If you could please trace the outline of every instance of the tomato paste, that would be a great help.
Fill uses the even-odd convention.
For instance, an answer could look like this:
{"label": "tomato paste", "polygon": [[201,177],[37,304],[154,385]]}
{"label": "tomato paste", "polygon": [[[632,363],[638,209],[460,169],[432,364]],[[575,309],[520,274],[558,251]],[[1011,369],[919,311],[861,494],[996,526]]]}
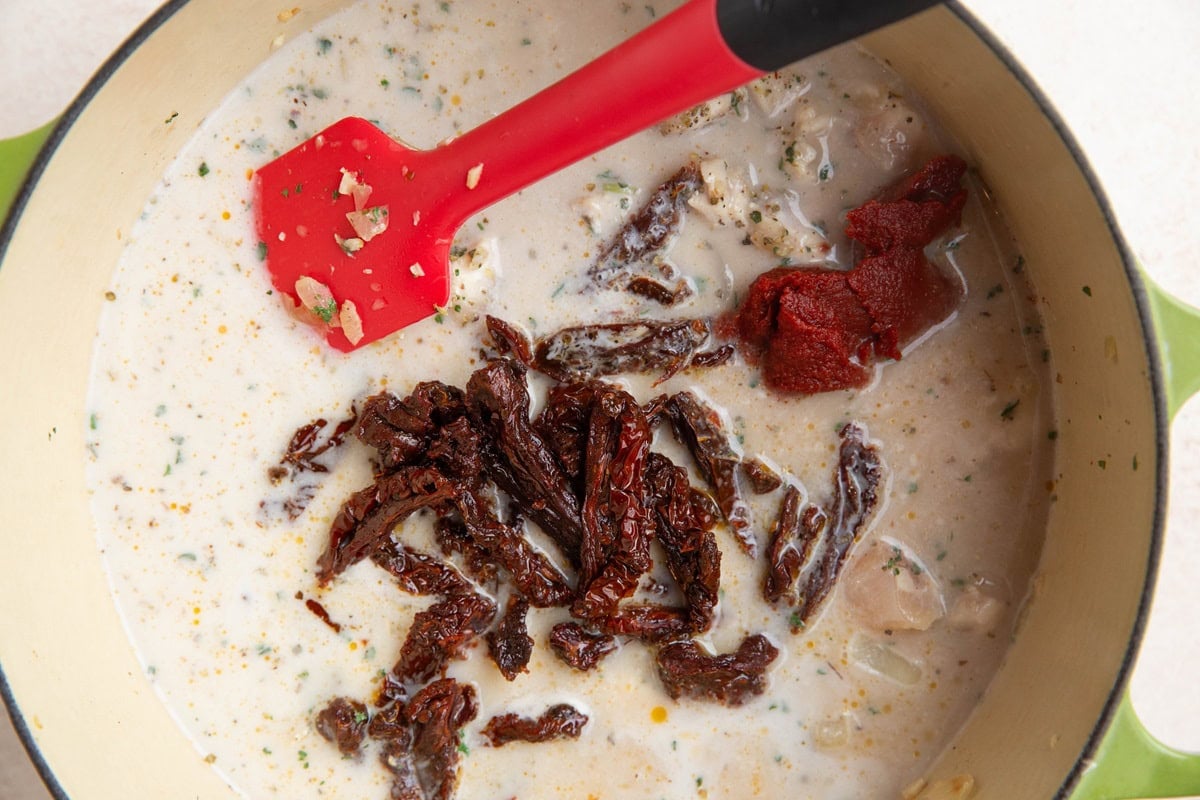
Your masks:
{"label": "tomato paste", "polygon": [[878,200],[872,200],[848,213],[846,235],[861,244],[865,255],[848,271],[806,267],[779,267],[758,276],[734,318],[737,337],[749,361],[760,365],[765,384],[780,392],[804,394],[858,387],[869,383],[875,359],[900,359],[903,347],[954,312],[963,293],[959,282],[946,275],[923,255],[925,246],[959,220],[967,194],[960,182],[967,166],[958,156],[939,156]]}

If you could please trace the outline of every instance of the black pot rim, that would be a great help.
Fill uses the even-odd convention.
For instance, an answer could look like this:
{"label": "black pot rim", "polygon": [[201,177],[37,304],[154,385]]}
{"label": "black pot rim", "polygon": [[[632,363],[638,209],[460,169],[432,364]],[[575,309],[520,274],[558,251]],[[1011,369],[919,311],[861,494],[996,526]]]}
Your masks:
{"label": "black pot rim", "polygon": [[[1095,173],[1065,122],[1035,80],[989,29],[957,0],[946,0],[945,5],[986,44],[1031,96],[1066,147],[1100,207],[1111,236],[1119,252],[1141,324],[1155,409],[1156,446],[1155,457],[1157,479],[1155,505],[1144,583],[1132,632],[1116,679],[1084,747],[1054,797],[1065,800],[1076,787],[1088,762],[1093,758],[1124,695],[1147,624],[1162,547],[1166,514],[1169,426],[1163,370],[1146,288],[1132,253],[1121,232],[1112,207]],[[0,227],[0,259],[1,263],[29,196],[57,148],[85,108],[126,60],[189,0],[169,0],[153,14],[108,58],[59,118],[30,169],[5,220]],[[71,800],[40,752],[0,664],[0,696],[8,709],[15,729],[32,763],[55,800]]]}

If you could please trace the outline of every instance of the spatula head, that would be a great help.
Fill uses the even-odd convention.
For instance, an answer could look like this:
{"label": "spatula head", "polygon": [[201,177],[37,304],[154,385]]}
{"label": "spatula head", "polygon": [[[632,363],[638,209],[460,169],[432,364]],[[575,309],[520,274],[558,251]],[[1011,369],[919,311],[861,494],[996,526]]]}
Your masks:
{"label": "spatula head", "polygon": [[365,119],[346,118],[256,171],[256,212],[260,249],[276,291],[292,298],[301,317],[321,328],[329,344],[342,351],[351,351],[436,313],[449,298],[448,258],[453,231],[437,230],[433,219],[421,220],[420,207],[432,199],[419,197],[421,183],[413,180],[422,153],[397,143]]}

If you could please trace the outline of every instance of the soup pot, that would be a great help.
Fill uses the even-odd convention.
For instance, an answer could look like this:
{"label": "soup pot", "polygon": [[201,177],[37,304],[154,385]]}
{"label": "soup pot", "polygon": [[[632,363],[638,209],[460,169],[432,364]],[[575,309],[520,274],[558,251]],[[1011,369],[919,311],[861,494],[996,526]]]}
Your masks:
{"label": "soup pot", "polygon": [[[1126,681],[1147,613],[1165,512],[1168,425],[1172,413],[1200,384],[1200,315],[1154,288],[1137,269],[1089,169],[1056,115],[1013,60],[962,8],[950,3],[868,37],[865,43],[919,91],[980,172],[1019,242],[1038,293],[1057,378],[1054,402],[1058,427],[1055,493],[1042,559],[1021,624],[1003,666],[965,727],[931,769],[930,782],[971,774],[981,800],[1064,797],[1092,800],[1200,793],[1200,759],[1160,747],[1138,724],[1126,698]],[[279,24],[277,5],[241,0],[173,0],[148,21],[54,126],[2,145],[0,198],[15,200],[0,235],[0,368],[6,382],[0,537],[6,557],[0,569],[0,684],[26,745],[54,795],[82,800],[171,797],[228,798],[229,788],[179,730],[144,676],[114,607],[93,534],[84,475],[88,365],[104,292],[123,245],[121,239],[170,161],[209,111],[272,50],[272,41],[304,28]],[[346,4],[337,0],[307,0],[301,21],[312,23]]]}

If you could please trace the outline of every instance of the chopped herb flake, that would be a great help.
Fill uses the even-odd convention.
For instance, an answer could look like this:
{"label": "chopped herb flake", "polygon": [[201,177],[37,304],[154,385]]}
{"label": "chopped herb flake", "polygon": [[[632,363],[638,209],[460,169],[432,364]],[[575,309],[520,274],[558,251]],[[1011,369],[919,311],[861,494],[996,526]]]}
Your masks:
{"label": "chopped herb flake", "polygon": [[330,323],[338,310],[337,302],[330,297],[327,302],[314,306],[312,310],[323,322]]}
{"label": "chopped herb flake", "polygon": [[1018,399],[1010,402],[1005,406],[1000,415],[1002,419],[1009,420],[1013,420],[1015,410],[1021,401]]}
{"label": "chopped herb flake", "polygon": [[198,175],[203,178],[209,174],[210,170],[206,162],[201,162],[198,168]]}

